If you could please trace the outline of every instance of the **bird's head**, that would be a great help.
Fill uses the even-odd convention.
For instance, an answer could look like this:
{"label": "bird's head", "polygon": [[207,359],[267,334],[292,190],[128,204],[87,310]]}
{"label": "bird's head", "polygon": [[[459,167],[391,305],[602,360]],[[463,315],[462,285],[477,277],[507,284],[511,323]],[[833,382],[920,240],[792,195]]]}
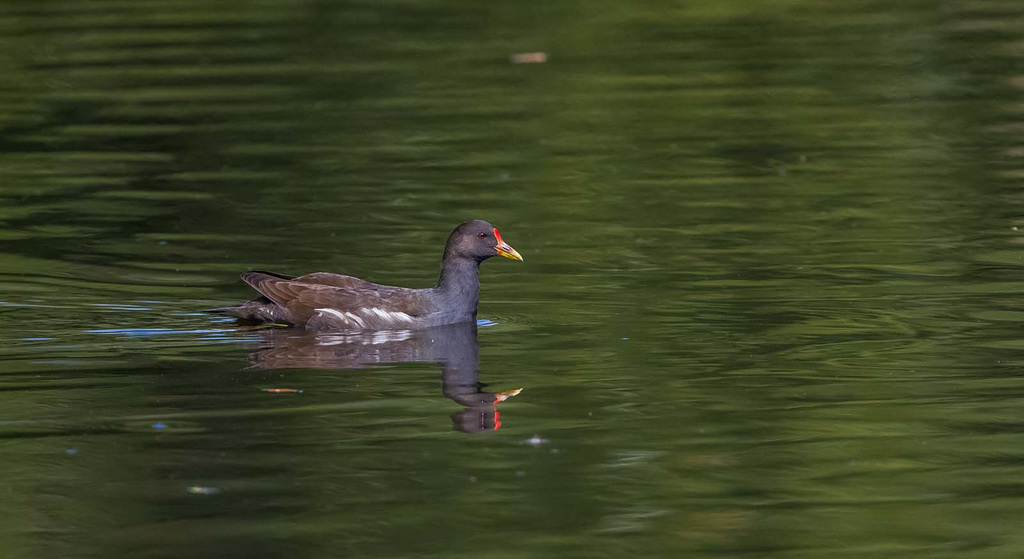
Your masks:
{"label": "bird's head", "polygon": [[454,256],[470,258],[480,262],[494,256],[500,256],[514,260],[523,261],[522,256],[513,248],[503,241],[497,229],[488,222],[481,220],[474,220],[460,224],[450,235],[447,243],[445,252]]}

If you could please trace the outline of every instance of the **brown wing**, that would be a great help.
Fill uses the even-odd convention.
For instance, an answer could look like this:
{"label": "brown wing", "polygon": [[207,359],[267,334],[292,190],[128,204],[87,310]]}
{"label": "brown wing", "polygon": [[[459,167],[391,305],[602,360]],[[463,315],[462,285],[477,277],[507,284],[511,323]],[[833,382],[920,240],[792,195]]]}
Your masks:
{"label": "brown wing", "polygon": [[363,289],[379,287],[379,285],[356,277],[325,272],[316,272],[297,277],[292,279],[303,282],[352,289]]}
{"label": "brown wing", "polygon": [[[305,282],[301,278],[289,279],[265,272],[254,271],[242,274],[243,280],[272,301],[288,310],[295,323],[304,324],[317,314],[338,318],[342,323],[350,322],[349,326],[369,329],[405,326],[413,326],[413,321],[429,312],[426,299],[419,290],[383,286],[360,280],[351,287],[338,287],[327,284]],[[339,278],[348,278],[348,276],[335,276]]]}

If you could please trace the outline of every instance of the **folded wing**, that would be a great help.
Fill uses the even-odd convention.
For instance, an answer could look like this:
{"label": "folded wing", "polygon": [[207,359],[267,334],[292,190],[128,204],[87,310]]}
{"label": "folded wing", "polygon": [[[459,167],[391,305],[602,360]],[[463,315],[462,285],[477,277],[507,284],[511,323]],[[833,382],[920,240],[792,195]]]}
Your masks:
{"label": "folded wing", "polygon": [[274,303],[286,309],[295,323],[306,323],[307,328],[397,329],[414,327],[429,312],[425,298],[418,290],[383,286],[355,278],[334,274],[319,273],[295,278],[290,278],[266,272],[254,271],[242,274],[243,280]]}

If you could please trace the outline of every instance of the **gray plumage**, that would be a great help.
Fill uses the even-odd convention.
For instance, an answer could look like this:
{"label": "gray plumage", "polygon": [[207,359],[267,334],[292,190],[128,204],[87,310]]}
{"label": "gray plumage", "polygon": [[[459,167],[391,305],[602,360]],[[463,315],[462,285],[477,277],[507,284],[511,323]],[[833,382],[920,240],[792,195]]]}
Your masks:
{"label": "gray plumage", "polygon": [[366,330],[415,329],[475,321],[479,299],[479,265],[486,259],[498,255],[517,260],[523,260],[518,253],[502,241],[496,228],[484,221],[476,220],[460,224],[449,236],[442,259],[442,268],[438,284],[433,288],[418,289],[381,285],[350,276],[321,272],[294,277],[261,271],[244,272],[241,278],[262,296],[238,306],[210,310],[250,323],[281,323],[317,331],[354,329]]}

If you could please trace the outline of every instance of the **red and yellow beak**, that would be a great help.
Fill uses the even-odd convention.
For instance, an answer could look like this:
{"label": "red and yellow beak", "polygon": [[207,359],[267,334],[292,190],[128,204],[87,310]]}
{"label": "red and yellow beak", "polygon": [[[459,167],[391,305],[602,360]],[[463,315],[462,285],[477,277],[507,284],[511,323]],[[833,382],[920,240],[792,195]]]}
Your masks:
{"label": "red and yellow beak", "polygon": [[513,248],[503,241],[497,229],[495,227],[493,230],[495,238],[498,244],[494,247],[497,254],[503,257],[519,261],[523,261],[522,256]]}

